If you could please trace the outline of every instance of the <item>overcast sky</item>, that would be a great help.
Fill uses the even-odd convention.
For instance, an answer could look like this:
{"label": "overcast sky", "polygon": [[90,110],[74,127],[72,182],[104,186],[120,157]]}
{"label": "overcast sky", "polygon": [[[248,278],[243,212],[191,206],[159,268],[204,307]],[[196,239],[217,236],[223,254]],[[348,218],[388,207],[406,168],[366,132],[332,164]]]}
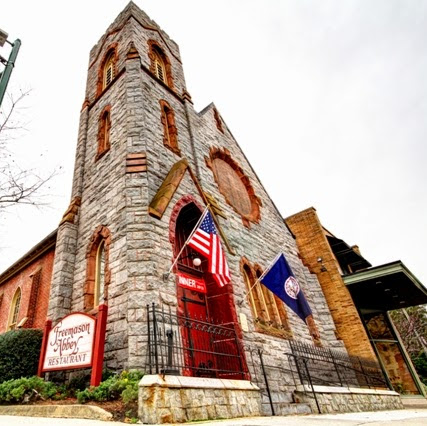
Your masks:
{"label": "overcast sky", "polygon": [[[351,245],[358,244],[362,253],[374,266],[400,259],[427,286],[427,143],[427,1],[273,0],[256,1],[240,0],[191,1],[135,0],[137,4],[179,44],[188,88],[198,112],[213,100],[284,218],[313,205],[326,229]],[[75,0],[71,2],[15,0],[2,2],[0,18],[0,28],[8,32],[11,40],[21,38],[22,45],[9,88],[11,92],[32,88],[24,113],[28,130],[11,142],[18,161],[26,167],[34,167],[44,173],[54,168],[62,170],[48,187],[50,206],[40,210],[26,206],[0,214],[0,270],[4,270],[56,227],[69,203],[79,116],[84,97],[89,51],[125,6],[127,0]],[[4,56],[9,52],[4,47],[0,52]]]}

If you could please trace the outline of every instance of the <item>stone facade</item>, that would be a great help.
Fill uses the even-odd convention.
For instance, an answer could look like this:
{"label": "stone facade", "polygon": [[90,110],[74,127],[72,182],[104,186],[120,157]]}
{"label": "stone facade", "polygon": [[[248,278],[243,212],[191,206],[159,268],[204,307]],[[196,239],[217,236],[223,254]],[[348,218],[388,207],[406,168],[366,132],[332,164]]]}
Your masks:
{"label": "stone facade", "polygon": [[180,423],[193,420],[201,420],[259,416],[261,412],[260,396],[259,389],[249,382],[236,380],[205,379],[201,378],[168,376],[153,376],[147,375],[140,381],[139,402],[139,416],[142,422],[150,424],[173,423]]}
{"label": "stone facade", "polygon": [[314,386],[315,392],[315,397],[310,387],[306,387],[299,386],[295,392],[295,396],[297,400],[308,403],[311,407],[313,413],[319,412],[318,405],[322,414],[348,412],[373,411],[403,409],[403,405],[400,396],[397,392],[371,389],[337,388],[322,386]]}
{"label": "stone facade", "polygon": [[[164,282],[163,273],[168,271],[174,258],[174,217],[178,206],[185,205],[182,200],[191,199],[203,209],[208,196],[214,199],[223,214],[216,217],[226,241],[222,241],[233,281],[227,287],[226,304],[245,345],[262,344],[266,353],[280,364],[284,362],[283,354],[288,351],[287,341],[256,327],[256,319],[247,301],[246,289],[240,267],[242,257],[265,268],[279,251],[284,252],[312,308],[314,321],[320,334],[320,344],[337,348],[344,347],[335,335],[335,327],[317,278],[300,261],[295,241],[213,103],[198,113],[194,109],[187,91],[178,46],[134,4],[130,3],[111,25],[90,54],[86,93],[81,115],[72,194],[72,200],[82,200],[71,221],[63,221],[59,229],[49,311],[49,317],[55,321],[69,312],[85,310],[84,288],[88,278],[88,252],[92,236],[99,225],[107,228],[111,237],[108,256],[108,316],[105,362],[110,369],[144,368],[146,341],[145,305],[153,303],[177,307],[177,288],[174,273]],[[237,194],[232,201],[224,195],[207,163],[216,157],[212,152],[221,152],[221,161],[238,173],[248,194],[244,196]],[[188,163],[188,169],[171,195],[161,218],[150,216],[148,207],[174,164],[184,158]],[[166,102],[174,112],[174,123],[179,152],[164,145],[164,124],[162,120],[161,101]],[[167,56],[173,83],[161,81],[153,72],[150,55],[154,43]],[[97,157],[100,117],[108,106],[110,114],[110,148],[101,158]],[[115,53],[115,73],[111,84],[103,90],[99,89],[100,69],[107,54],[112,48]],[[312,343],[308,326],[290,310],[285,307],[293,338]],[[142,154],[147,159],[142,171],[130,172],[128,156],[132,154]],[[242,331],[236,318],[247,318],[248,328]],[[248,204],[257,206],[255,216]]]}

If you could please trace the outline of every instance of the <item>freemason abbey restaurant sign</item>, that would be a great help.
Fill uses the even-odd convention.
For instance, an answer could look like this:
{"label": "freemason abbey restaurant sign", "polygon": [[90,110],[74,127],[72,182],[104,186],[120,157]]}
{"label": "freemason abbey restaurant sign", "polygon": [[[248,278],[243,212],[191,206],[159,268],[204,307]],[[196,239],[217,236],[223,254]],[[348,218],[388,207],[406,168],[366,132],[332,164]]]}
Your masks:
{"label": "freemason abbey restaurant sign", "polygon": [[144,423],[180,422],[213,418],[296,413],[350,411],[402,408],[401,388],[414,397],[424,398],[422,386],[388,314],[390,310],[427,303],[427,290],[400,261],[373,267],[358,249],[325,229],[313,207],[284,219],[265,190],[213,102],[200,111],[194,109],[177,43],[131,1],[90,50],[86,89],[82,99],[72,192],[69,205],[57,229],[0,275],[0,333],[19,327],[44,329],[39,375],[64,370],[66,381],[83,370],[91,370],[91,384],[98,385],[103,367],[111,370],[136,369],[145,371],[139,390],[139,414]]}

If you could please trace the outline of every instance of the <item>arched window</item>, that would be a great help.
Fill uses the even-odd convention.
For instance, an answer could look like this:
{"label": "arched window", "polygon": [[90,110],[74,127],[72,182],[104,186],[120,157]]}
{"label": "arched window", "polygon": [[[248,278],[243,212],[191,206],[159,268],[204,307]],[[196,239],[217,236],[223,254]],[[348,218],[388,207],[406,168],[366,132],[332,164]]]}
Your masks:
{"label": "arched window", "polygon": [[148,40],[149,49],[150,67],[150,71],[161,81],[165,84],[172,89],[174,88],[171,64],[169,58],[159,46],[157,42],[153,40]]}
{"label": "arched window", "polygon": [[259,296],[259,283],[254,285],[254,280],[252,272],[248,265],[243,265],[243,274],[247,292],[248,292],[248,296],[255,319],[260,319],[265,321],[267,319],[266,314],[266,310],[262,306]]}
{"label": "arched window", "polygon": [[117,71],[118,55],[118,43],[114,43],[107,48],[103,57],[99,64],[96,91],[96,96],[99,97],[107,87],[111,85],[118,73]]}
{"label": "arched window", "polygon": [[158,49],[154,48],[156,49],[153,49],[154,61],[154,69],[156,77],[160,79],[162,82],[167,83],[166,78],[166,69],[165,64]]}
{"label": "arched window", "polygon": [[90,311],[102,304],[108,303],[108,288],[111,278],[111,274],[109,268],[109,249],[111,242],[111,234],[107,227],[100,225],[95,231],[89,244],[86,256],[87,258],[87,266],[86,279],[84,291],[84,310]]}
{"label": "arched window", "polygon": [[160,100],[161,112],[161,123],[162,121],[164,135],[163,136],[163,141],[164,145],[177,154],[182,155],[178,146],[177,133],[177,129],[175,123],[175,119],[174,112],[168,103],[164,100]]}
{"label": "arched window", "polygon": [[[290,330],[287,313],[283,301],[279,298],[272,292],[268,289],[264,285],[260,284],[263,292],[264,298],[266,305],[267,311],[269,315],[269,320],[272,326],[288,331]],[[259,279],[262,275],[262,271],[259,267],[255,267],[256,271],[256,278]]]}
{"label": "arched window", "polygon": [[103,71],[103,89],[110,85],[113,80],[115,76],[115,71],[114,67],[115,63],[115,53],[113,49],[108,55],[105,61],[105,63]]}
{"label": "arched window", "polygon": [[97,149],[96,160],[102,157],[110,148],[110,137],[111,121],[111,117],[110,113],[111,107],[107,105],[102,112],[99,119],[98,136],[98,145]]}
{"label": "arched window", "polygon": [[279,336],[289,338],[292,336],[289,326],[286,310],[282,301],[263,285],[257,281],[262,274],[261,270],[258,266],[252,267],[246,259],[243,259],[242,266],[242,271],[247,291],[247,295],[256,323],[256,328],[260,331]]}
{"label": "arched window", "polygon": [[105,244],[103,240],[102,240],[98,248],[96,258],[95,284],[94,301],[94,306],[98,306],[104,302],[105,284]]}
{"label": "arched window", "polygon": [[21,299],[21,289],[18,287],[13,297],[12,302],[10,309],[8,324],[8,330],[11,330],[16,328],[17,323],[19,314]]}

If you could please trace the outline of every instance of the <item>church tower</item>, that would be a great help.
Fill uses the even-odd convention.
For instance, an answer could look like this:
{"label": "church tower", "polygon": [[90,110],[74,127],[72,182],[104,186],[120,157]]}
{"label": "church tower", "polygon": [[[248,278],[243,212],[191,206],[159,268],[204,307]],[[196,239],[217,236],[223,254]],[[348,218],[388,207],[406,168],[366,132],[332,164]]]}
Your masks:
{"label": "church tower", "polygon": [[[59,226],[48,316],[54,321],[73,311],[96,313],[100,303],[108,306],[105,363],[109,369],[145,368],[147,356],[147,304],[180,316],[236,330],[244,378],[251,378],[247,346],[260,344],[280,365],[291,338],[308,343],[343,348],[334,333],[334,325],[318,282],[299,259],[295,240],[234,138],[218,110],[212,103],[200,112],[195,112],[186,84],[178,45],[131,1],[90,52],[85,98],[81,110],[71,203]],[[284,253],[313,312],[305,322],[256,280],[280,251]],[[185,244],[208,204],[230,272],[231,281],[221,287],[208,268],[208,260]],[[188,287],[188,282],[199,285],[199,291]]]}

